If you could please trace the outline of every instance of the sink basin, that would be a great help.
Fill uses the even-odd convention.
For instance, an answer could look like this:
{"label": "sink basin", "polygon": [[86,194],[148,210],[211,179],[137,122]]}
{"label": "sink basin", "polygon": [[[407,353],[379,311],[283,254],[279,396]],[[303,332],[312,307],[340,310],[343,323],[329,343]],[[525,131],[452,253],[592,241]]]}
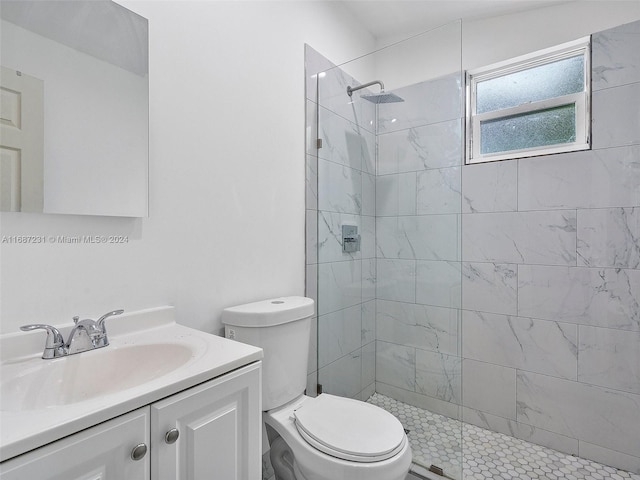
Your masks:
{"label": "sink basin", "polygon": [[[109,320],[109,346],[60,358],[45,360],[41,358],[46,335],[41,331],[18,331],[0,335],[0,463],[98,424],[143,407],[262,359],[262,350],[258,348],[178,324],[174,307],[165,306],[132,312],[127,312]],[[74,324],[68,323],[56,326],[66,338]]]}
{"label": "sink basin", "polygon": [[17,375],[5,375],[5,372],[0,373],[0,386],[0,411],[12,412],[40,410],[52,407],[73,404],[111,393],[118,392],[149,382],[172,372],[187,363],[194,355],[192,349],[182,344],[164,343],[160,344],[144,344],[115,347],[111,345],[97,350],[52,360],[33,359],[27,365],[14,364],[6,366],[6,370],[19,368]]}

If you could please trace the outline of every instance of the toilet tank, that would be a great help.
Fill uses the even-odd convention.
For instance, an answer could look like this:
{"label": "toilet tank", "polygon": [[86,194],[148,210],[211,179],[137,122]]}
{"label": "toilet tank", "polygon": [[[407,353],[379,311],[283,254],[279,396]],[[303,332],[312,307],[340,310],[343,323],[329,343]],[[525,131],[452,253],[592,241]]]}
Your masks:
{"label": "toilet tank", "polygon": [[304,393],[307,382],[311,318],[314,314],[314,302],[311,298],[293,296],[266,300],[228,308],[222,311],[222,322],[225,326],[225,337],[262,348],[264,352],[262,386],[263,390],[262,397],[263,410],[267,411],[285,404]]}

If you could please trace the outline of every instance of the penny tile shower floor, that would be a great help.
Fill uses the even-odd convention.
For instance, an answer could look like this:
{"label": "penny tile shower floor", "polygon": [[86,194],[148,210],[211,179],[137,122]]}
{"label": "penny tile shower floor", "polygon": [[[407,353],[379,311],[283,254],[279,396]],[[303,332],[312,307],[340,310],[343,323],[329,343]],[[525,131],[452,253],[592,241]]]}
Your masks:
{"label": "penny tile shower floor", "polygon": [[408,436],[412,448],[414,463],[427,468],[432,464],[442,468],[445,475],[456,480],[531,480],[535,479],[554,480],[620,480],[625,479],[640,480],[640,475],[633,474],[587,460],[562,453],[502,434],[493,432],[470,424],[462,424],[463,433],[464,459],[461,459],[460,430],[460,422],[392,399],[383,395],[376,393],[367,401],[383,408],[396,416],[409,431]]}

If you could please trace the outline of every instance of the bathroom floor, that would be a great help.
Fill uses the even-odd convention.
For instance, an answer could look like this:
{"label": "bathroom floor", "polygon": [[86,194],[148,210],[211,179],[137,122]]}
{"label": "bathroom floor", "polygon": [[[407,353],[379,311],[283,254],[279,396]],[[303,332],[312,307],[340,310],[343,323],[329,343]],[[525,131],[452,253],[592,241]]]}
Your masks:
{"label": "bathroom floor", "polygon": [[510,480],[514,479],[525,480],[541,479],[550,480],[640,480],[640,475],[634,474],[559,452],[502,434],[494,432],[469,424],[463,423],[462,428],[464,451],[464,459],[461,458],[460,431],[460,422],[395,400],[377,393],[367,401],[383,408],[396,416],[409,432],[408,437],[413,451],[414,463],[426,468],[433,464],[442,468],[447,477],[457,480],[484,480],[491,479]]}

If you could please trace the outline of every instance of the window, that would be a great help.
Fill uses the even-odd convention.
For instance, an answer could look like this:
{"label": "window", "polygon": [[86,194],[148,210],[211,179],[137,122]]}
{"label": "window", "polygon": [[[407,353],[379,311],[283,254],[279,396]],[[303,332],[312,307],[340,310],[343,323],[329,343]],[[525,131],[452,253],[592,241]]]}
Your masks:
{"label": "window", "polygon": [[466,147],[467,164],[589,149],[590,135],[590,37],[473,71],[467,72],[467,109]]}

